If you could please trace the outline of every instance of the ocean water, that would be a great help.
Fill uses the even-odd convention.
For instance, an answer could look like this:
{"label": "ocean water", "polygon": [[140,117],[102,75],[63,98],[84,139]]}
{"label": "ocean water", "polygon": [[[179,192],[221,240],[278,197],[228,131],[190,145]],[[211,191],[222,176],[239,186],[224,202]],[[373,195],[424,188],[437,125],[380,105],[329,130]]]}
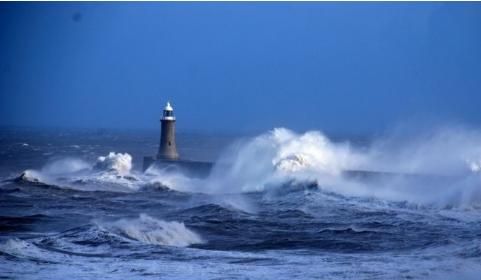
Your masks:
{"label": "ocean water", "polygon": [[[0,137],[0,278],[5,279],[169,279],[367,279],[481,279],[481,135],[474,129],[444,128],[417,135],[401,136],[394,134],[362,143],[347,139],[334,141],[319,131],[295,133],[287,129],[275,129],[254,137],[239,138],[188,134],[178,134],[179,153],[186,158],[217,162],[210,175],[204,178],[189,177],[177,171],[152,168],[142,172],[142,156],[156,154],[158,135],[137,132],[87,131],[48,131],[21,129],[2,129]],[[345,172],[349,170],[370,172]]]}

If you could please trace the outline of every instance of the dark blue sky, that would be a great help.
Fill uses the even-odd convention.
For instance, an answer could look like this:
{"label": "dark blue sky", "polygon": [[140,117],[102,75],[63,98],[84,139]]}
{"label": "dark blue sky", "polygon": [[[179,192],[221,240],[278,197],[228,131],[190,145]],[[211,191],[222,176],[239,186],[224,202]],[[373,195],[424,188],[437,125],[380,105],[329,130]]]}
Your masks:
{"label": "dark blue sky", "polygon": [[346,133],[361,133],[381,130],[401,121],[433,119],[481,124],[481,3],[245,3],[171,3],[9,4],[1,3],[0,11],[0,124],[41,127],[141,128],[158,129],[160,112],[166,101],[171,100],[176,110],[179,129],[184,131],[253,132],[283,126],[297,130],[316,129]]}

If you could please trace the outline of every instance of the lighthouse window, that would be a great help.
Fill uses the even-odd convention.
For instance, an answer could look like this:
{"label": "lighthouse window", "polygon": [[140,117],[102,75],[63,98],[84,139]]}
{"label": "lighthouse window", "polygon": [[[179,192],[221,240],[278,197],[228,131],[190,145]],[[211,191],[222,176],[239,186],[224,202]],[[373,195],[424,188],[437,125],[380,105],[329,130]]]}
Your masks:
{"label": "lighthouse window", "polygon": [[171,142],[169,140],[168,145],[171,146]]}

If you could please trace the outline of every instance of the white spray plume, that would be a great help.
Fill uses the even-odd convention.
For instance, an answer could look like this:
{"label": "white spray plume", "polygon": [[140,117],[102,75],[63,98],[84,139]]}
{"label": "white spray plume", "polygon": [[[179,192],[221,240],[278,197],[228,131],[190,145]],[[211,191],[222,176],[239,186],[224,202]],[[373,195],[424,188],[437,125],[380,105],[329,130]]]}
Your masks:
{"label": "white spray plume", "polygon": [[419,133],[414,134],[406,132],[403,136],[403,130],[396,131],[390,136],[381,138],[373,142],[372,147],[367,155],[369,159],[369,168],[377,170],[386,170],[396,172],[447,175],[458,175],[465,174],[471,171],[476,171],[478,165],[481,161],[481,133],[475,130],[461,127],[450,126],[423,131]]}
{"label": "white spray plume", "polygon": [[364,160],[362,156],[351,149],[349,143],[334,144],[320,132],[314,131],[300,135],[283,128],[278,128],[257,137],[245,143],[238,144],[230,149],[220,158],[211,175],[206,182],[208,190],[216,192],[223,191],[231,192],[244,191],[262,191],[266,185],[280,183],[289,179],[303,179],[307,180],[321,176],[326,177],[339,176],[343,170],[353,168],[361,164]]}
{"label": "white spray plume", "polygon": [[[219,194],[262,191],[273,186],[282,186],[287,182],[316,182],[322,189],[348,196],[361,196],[398,201],[403,200],[440,206],[471,207],[481,207],[481,133],[470,129],[455,127],[446,127],[441,129],[429,130],[416,135],[399,133],[373,141],[370,146],[361,148],[351,145],[347,142],[339,143],[331,141],[319,131],[312,131],[302,134],[298,134],[283,128],[278,128],[254,138],[237,144],[226,150],[217,162],[208,178],[202,179],[192,178],[171,170],[151,170],[138,177],[131,175],[132,158],[129,154],[111,153],[104,157],[99,157],[93,168],[101,173],[89,173],[79,178],[101,182],[97,186],[102,187],[104,182],[125,185],[131,190],[139,189],[140,185],[156,182],[179,191],[212,193]],[[77,172],[84,170],[87,164],[81,161],[70,160],[60,163],[54,163],[47,166],[40,172],[29,171],[26,175],[50,182],[53,176],[75,174],[73,180],[78,179]],[[344,176],[344,170],[361,170],[391,172],[395,175],[367,181]],[[414,174],[406,177],[402,174]]]}
{"label": "white spray plume", "polygon": [[[362,148],[352,146],[348,143],[334,143],[321,133],[316,131],[298,134],[286,129],[277,129],[232,147],[219,160],[210,176],[202,185],[203,191],[218,193],[262,191],[268,186],[281,186],[288,181],[307,182],[315,181],[323,189],[349,196],[365,196],[398,201],[405,200],[415,203],[423,203],[444,207],[481,207],[481,177],[475,173],[481,169],[481,133],[459,128],[445,128],[405,138],[386,138],[375,141],[371,146]],[[347,170],[383,171],[393,172],[392,176],[384,177],[380,176],[378,180],[363,181],[358,178],[352,178],[342,175]]]}
{"label": "white spray plume", "polygon": [[123,192],[137,190],[141,187],[142,183],[134,174],[131,174],[132,162],[132,158],[129,154],[115,153],[111,152],[106,156],[100,156],[95,164],[90,164],[80,159],[72,158],[68,158],[58,159],[47,164],[40,170],[27,170],[23,172],[19,179],[37,184],[43,184],[86,191],[100,190],[111,191],[118,191]]}
{"label": "white spray plume", "polygon": [[95,165],[95,168],[102,170],[110,171],[118,173],[120,175],[128,175],[132,167],[132,158],[130,154],[126,153],[122,154],[123,153],[117,153],[111,152],[106,156],[99,156]]}

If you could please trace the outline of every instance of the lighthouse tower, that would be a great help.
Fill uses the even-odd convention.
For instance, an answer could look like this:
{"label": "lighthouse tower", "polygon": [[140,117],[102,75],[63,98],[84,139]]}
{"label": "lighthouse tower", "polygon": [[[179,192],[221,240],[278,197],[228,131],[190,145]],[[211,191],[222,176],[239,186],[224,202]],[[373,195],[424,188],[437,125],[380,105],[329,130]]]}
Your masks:
{"label": "lighthouse tower", "polygon": [[173,110],[171,105],[168,101],[163,111],[163,115],[161,119],[161,130],[159,150],[157,155],[157,159],[172,160],[178,160],[179,156],[176,149],[175,134],[175,121],[176,121]]}

